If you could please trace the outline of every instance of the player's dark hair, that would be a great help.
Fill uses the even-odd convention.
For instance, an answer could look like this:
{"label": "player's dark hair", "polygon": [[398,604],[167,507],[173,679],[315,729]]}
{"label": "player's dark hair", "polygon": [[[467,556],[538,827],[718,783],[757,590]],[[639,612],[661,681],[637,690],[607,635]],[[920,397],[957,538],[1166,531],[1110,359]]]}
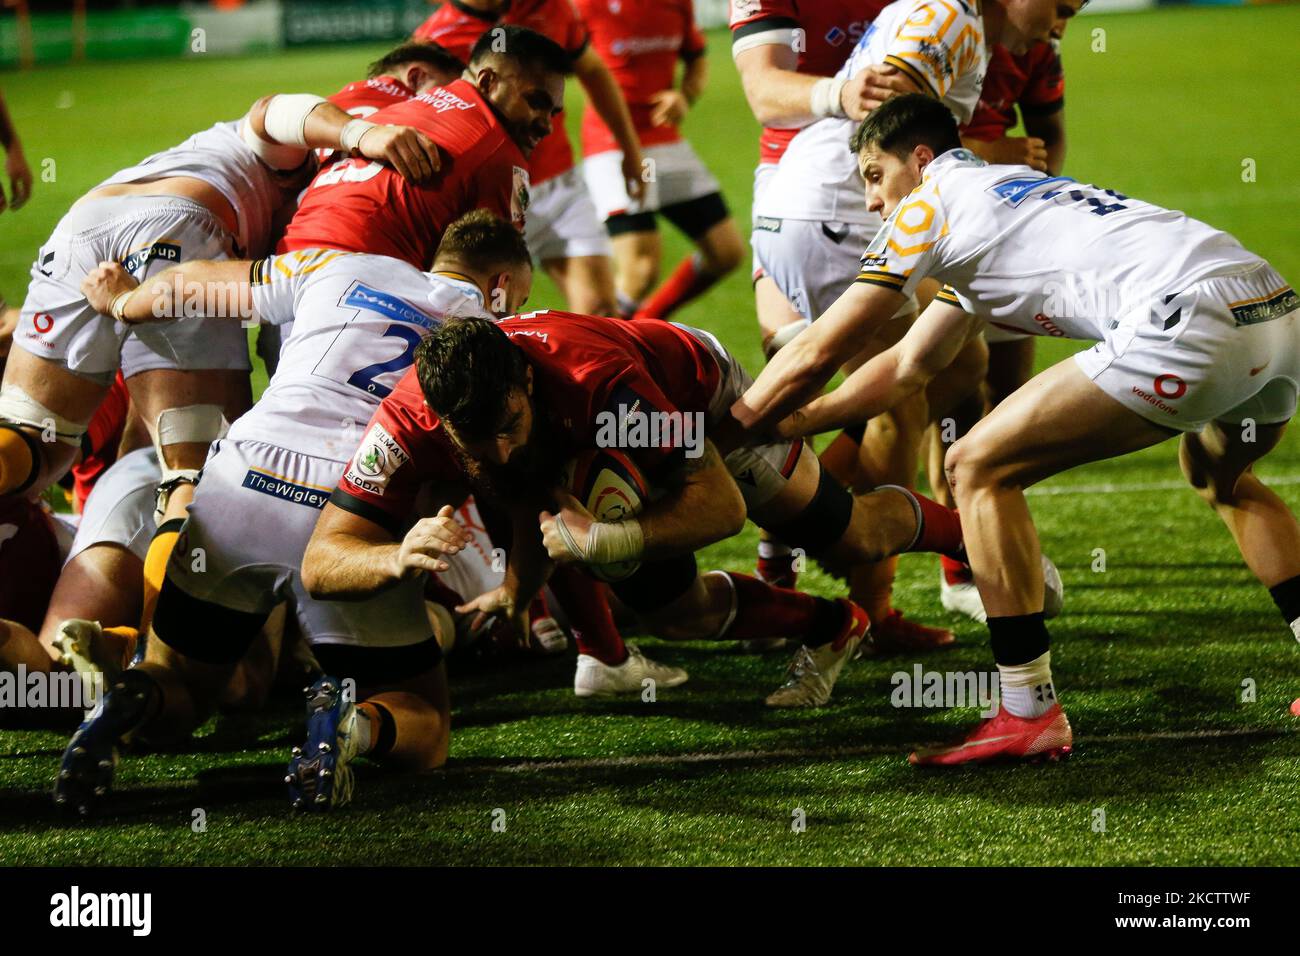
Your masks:
{"label": "player's dark hair", "polygon": [[531,256],[521,231],[486,209],[476,209],[458,218],[445,230],[434,258],[434,262],[458,263],[470,269],[486,272],[512,268],[531,263]]}
{"label": "player's dark hair", "polygon": [[394,73],[398,67],[413,63],[425,64],[442,73],[449,73],[456,77],[465,71],[466,64],[453,54],[438,44],[429,42],[408,42],[400,45],[371,64],[368,69],[367,78],[373,78]]}
{"label": "player's dark hair", "polygon": [[527,388],[527,364],[523,354],[493,321],[479,317],[446,321],[426,337],[416,350],[415,359],[418,380],[427,405],[459,433],[471,439],[488,438],[495,434],[506,416],[508,395],[513,388]]}
{"label": "player's dark hair", "polygon": [[938,155],[949,150],[962,147],[957,122],[953,114],[941,101],[922,94],[910,93],[891,98],[868,114],[851,138],[849,148],[856,156],[865,146],[874,145],[879,150],[904,159],[917,145],[926,144]]}
{"label": "player's dark hair", "polygon": [[517,62],[522,68],[567,76],[573,72],[572,58],[561,46],[540,33],[516,25],[499,24],[490,28],[478,39],[471,51],[469,60],[470,66],[477,66],[495,55]]}

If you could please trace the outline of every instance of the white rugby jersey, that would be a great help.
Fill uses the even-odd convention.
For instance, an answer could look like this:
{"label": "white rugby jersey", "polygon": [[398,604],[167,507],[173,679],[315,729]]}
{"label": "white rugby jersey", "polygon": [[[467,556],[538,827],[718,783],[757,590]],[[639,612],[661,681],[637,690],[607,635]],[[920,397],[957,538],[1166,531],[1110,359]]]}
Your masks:
{"label": "white rugby jersey", "polygon": [[407,263],[389,257],[310,249],[268,257],[252,266],[253,306],[260,320],[272,324],[292,323],[292,330],[282,348],[278,369],[257,404],[230,427],[229,439],[259,441],[302,454],[345,462],[352,456],[376,407],[413,363],[415,349],[424,336],[445,319],[455,317],[490,317],[478,287],[468,280],[446,274],[424,273]]}
{"label": "white rugby jersey", "polygon": [[278,208],[284,204],[285,196],[272,169],[260,161],[240,136],[240,121],[219,123],[194,135],[175,147],[148,157],[135,166],[120,171],[103,182],[100,186],[147,182],[170,177],[190,177],[209,183],[227,199],[237,215],[239,253],[242,258],[259,258],[269,253],[273,245],[273,219]]}
{"label": "white rugby jersey", "polygon": [[[894,66],[948,106],[961,124],[969,120],[979,100],[987,59],[982,21],[976,0],[900,0],[884,8],[865,32],[836,76],[847,79],[870,65],[883,64]],[[880,218],[866,209],[863,180],[848,144],[858,124],[848,118],[826,118],[809,125],[795,136],[754,208],[754,216],[879,225]]]}
{"label": "white rugby jersey", "polygon": [[1109,190],[1042,173],[1025,166],[989,165],[964,148],[939,155],[925,170],[921,184],[899,204],[864,253],[859,281],[882,285],[910,296],[922,278],[934,277],[947,284],[938,296],[1003,329],[1093,341],[1127,339],[1151,329],[1174,336],[1185,301],[1178,298],[1190,285],[1205,278],[1242,271],[1263,262],[1230,235],[1184,215]]}

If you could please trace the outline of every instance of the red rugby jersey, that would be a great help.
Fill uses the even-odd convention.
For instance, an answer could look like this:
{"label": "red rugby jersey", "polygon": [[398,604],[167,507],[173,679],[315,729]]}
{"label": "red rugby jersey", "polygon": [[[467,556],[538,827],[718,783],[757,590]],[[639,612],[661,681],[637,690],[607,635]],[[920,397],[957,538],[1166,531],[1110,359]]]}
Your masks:
{"label": "red rugby jersey", "polygon": [[374,413],[359,447],[330,499],[333,504],[374,522],[398,535],[415,511],[422,487],[431,482],[452,483],[463,487],[465,479],[451,443],[437,415],[425,404],[415,368],[411,368],[384,399]]}
{"label": "red rugby jersey", "polygon": [[525,158],[473,84],[459,80],[372,113],[372,122],[411,126],[425,132],[439,147],[442,167],[431,183],[421,187],[407,181],[389,167],[363,159],[341,159],[322,169],[302,196],[298,208],[276,250],[281,253],[310,248],[325,248],[392,256],[427,270],[445,228],[466,212],[483,207],[523,228],[529,183]]}
{"label": "red rugby jersey", "polygon": [[1001,138],[1017,124],[1016,106],[1026,115],[1046,115],[1061,109],[1064,104],[1064,73],[1058,52],[1050,42],[1035,43],[1025,54],[1013,54],[999,44],[992,48],[979,101],[970,121],[961,130],[962,135],[982,141],[993,141]]}
{"label": "red rugby jersey", "polygon": [[[797,73],[831,77],[837,72],[870,24],[890,0],[730,0],[730,27],[734,44],[752,35],[775,29],[798,29],[803,31],[804,49],[798,53]],[[799,129],[765,127],[760,138],[760,163],[777,163]]]}
{"label": "red rugby jersey", "polygon": [[[676,64],[679,59],[688,61],[704,54],[707,42],[695,22],[692,0],[577,0],[578,9],[589,31],[593,47],[612,72],[622,91],[642,147],[674,142],[681,138],[678,127],[670,125],[655,126],[651,124],[652,98],[654,94],[674,87]],[[588,100],[584,113],[582,128],[583,153],[588,156],[620,148],[614,136]]]}
{"label": "red rugby jersey", "polygon": [[[482,34],[498,23],[525,27],[546,36],[558,44],[576,61],[589,44],[587,31],[571,0],[515,0],[500,16],[476,10],[454,0],[449,0],[418,27],[413,35],[413,40],[437,43],[467,63],[471,50]],[[530,158],[528,169],[534,186],[574,168],[573,154],[564,125],[564,115],[553,116],[553,131],[537,145]]]}
{"label": "red rugby jersey", "polygon": [[[524,353],[533,371],[534,412],[549,419],[552,434],[565,441],[564,456],[601,445],[598,436],[610,418],[625,419],[628,411],[707,414],[722,374],[711,351],[690,333],[668,322],[631,323],[615,319],[543,310],[505,320],[499,326]],[[359,448],[330,501],[396,532],[416,508],[419,491],[426,483],[461,483],[465,480],[454,451],[437,415],[425,405],[414,369],[410,369],[380,405]],[[686,450],[664,441],[656,447],[621,447],[652,483],[681,460]]]}
{"label": "red rugby jersey", "polygon": [[385,75],[348,84],[328,98],[330,102],[352,115],[361,118],[367,118],[378,110],[408,100],[414,96],[415,92],[395,77]]}
{"label": "red rugby jersey", "polygon": [[[533,370],[535,409],[549,418],[559,434],[565,435],[571,444],[570,452],[601,446],[597,436],[609,421],[622,419],[630,411],[675,413],[707,412],[722,374],[711,351],[699,340],[681,328],[668,322],[628,322],[617,319],[546,310],[504,320],[499,326],[524,353]],[[652,482],[684,454],[684,449],[665,442],[657,447],[620,447]]]}

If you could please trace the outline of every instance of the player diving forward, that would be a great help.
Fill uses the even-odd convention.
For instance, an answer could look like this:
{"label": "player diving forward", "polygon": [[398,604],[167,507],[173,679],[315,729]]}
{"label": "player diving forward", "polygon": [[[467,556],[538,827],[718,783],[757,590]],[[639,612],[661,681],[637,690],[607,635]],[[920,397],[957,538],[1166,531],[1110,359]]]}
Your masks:
{"label": "player diving forward", "polygon": [[[1111,191],[1018,166],[990,166],[962,147],[952,115],[930,98],[906,95],[874,110],[853,138],[870,206],[889,218],[864,255],[859,278],[822,318],[778,354],[732,411],[747,435],[813,433],[881,409],[925,384],[985,322],[1018,331],[1092,340],[1098,344],[1042,372],[1004,401],[948,451],[946,466],[961,512],[967,552],[988,616],[991,646],[1001,677],[1001,709],[956,746],[913,753],[912,763],[934,765],[1069,753],[1073,736],[1053,685],[1037,537],[1023,489],[1068,468],[1150,447],[1180,433],[1180,464],[1187,480],[1226,523],[1250,569],[1269,590],[1292,631],[1300,636],[1300,526],[1284,502],[1253,473],[1252,465],[1277,445],[1296,408],[1300,376],[1300,297],[1270,265],[1227,234],[1177,213]],[[837,389],[781,421],[822,387],[863,336],[887,320],[927,275],[948,284],[901,342],[859,369]]]}
{"label": "player diving forward", "polygon": [[[803,641],[787,684],[768,697],[769,707],[809,707],[826,703],[839,672],[865,636],[870,622],[856,605],[817,598],[734,573],[697,574],[694,551],[739,532],[747,514],[835,567],[909,549],[959,551],[962,532],[955,513],[899,487],[855,498],[822,472],[811,449],[798,441],[735,450],[724,461],[704,435],[750,381],[735,359],[709,333],[663,322],[635,322],[544,311],[495,323],[468,320],[442,325],[417,350],[416,367],[381,406],[371,426],[383,428],[395,464],[381,482],[358,481],[356,460],[324,514],[303,562],[316,594],[363,593],[391,585],[392,521],[410,511],[420,486],[464,470],[484,485],[545,510],[541,527],[550,557],[562,564],[642,561],[639,570],[611,587],[659,636],[679,640],[796,637]],[[617,447],[637,464],[654,490],[668,493],[653,500],[637,518],[598,523],[569,495],[553,496],[563,464],[576,453],[596,447]],[[630,416],[699,421],[693,440],[682,430],[657,445],[614,443],[606,425]],[[443,539],[454,555],[455,535]]]}

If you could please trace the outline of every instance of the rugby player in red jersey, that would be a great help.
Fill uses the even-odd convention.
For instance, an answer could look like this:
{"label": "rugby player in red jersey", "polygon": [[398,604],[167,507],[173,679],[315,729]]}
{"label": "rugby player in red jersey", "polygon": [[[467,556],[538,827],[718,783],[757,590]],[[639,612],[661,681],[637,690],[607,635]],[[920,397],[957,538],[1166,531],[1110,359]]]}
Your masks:
{"label": "rugby player in red jersey", "polygon": [[[354,576],[373,589],[392,583],[408,550],[434,563],[458,545],[454,535],[396,543],[383,529],[386,501],[409,499],[415,488],[463,469],[482,485],[539,509],[547,555],[561,564],[640,560],[640,569],[611,588],[658,635],[677,640],[794,637],[804,642],[787,683],[767,698],[770,707],[809,707],[826,703],[839,672],[867,633],[868,617],[852,602],[820,599],[736,573],[697,574],[694,551],[739,532],[747,514],[837,570],[901,550],[960,550],[960,525],[954,513],[898,487],[855,498],[820,470],[815,455],[801,443],[785,442],[733,450],[724,461],[704,433],[750,379],[733,357],[707,332],[663,322],[627,322],[546,310],[493,324],[467,319],[440,327],[417,350],[415,370],[423,400],[408,398],[406,418],[392,408],[383,431],[395,442],[390,459],[401,463],[370,488],[344,482],[333,500],[353,515],[324,514],[303,562],[319,585],[345,592]],[[636,518],[614,523],[596,522],[571,495],[555,492],[564,463],[583,449],[615,447],[635,463],[653,489],[661,491]],[[650,440],[622,439],[619,427],[640,417],[681,426]]]}
{"label": "rugby player in red jersey", "polygon": [[[529,160],[533,199],[525,234],[530,250],[563,292],[571,309],[587,313],[615,315],[616,303],[610,241],[575,163],[562,116]],[[448,0],[415,31],[415,40],[436,42],[461,58],[468,58],[468,51],[484,35],[493,37],[501,49],[509,45],[498,28],[509,25],[522,26],[547,35],[564,49],[589,100],[614,136],[624,155],[621,171],[630,195],[639,199],[645,188],[640,146],[625,102],[613,75],[590,44],[587,31],[571,0]]]}
{"label": "rugby player in red jersey", "polygon": [[[590,101],[583,116],[583,171],[590,192],[614,245],[619,312],[624,316],[664,318],[712,286],[741,263],[744,243],[720,193],[719,185],[678,129],[690,106],[702,95],[707,78],[706,41],[695,23],[692,0],[575,0],[591,34],[592,46],[609,66],[626,99],[650,171],[644,196],[638,201],[628,195],[622,171],[624,156],[615,138]],[[660,273],[662,249],[656,226],[656,213],[663,215],[695,244],[698,250],[683,260],[664,283],[651,294]],[[674,85],[677,61],[685,62],[680,86]]]}
{"label": "rugby player in red jersey", "polygon": [[328,100],[355,117],[368,118],[379,109],[396,104],[435,87],[448,85],[461,77],[465,69],[465,62],[435,43],[409,42],[400,45],[369,66],[366,80],[349,83]]}
{"label": "rugby player in red jersey", "polygon": [[501,27],[506,52],[496,52],[493,36],[485,34],[469,55],[469,79],[461,79],[374,113],[371,121],[411,126],[424,132],[438,146],[440,169],[427,185],[413,185],[376,163],[344,158],[323,169],[306,192],[278,247],[280,252],[323,248],[390,256],[427,269],[446,226],[472,208],[485,208],[522,228],[530,190],[526,158],[549,133],[562,108],[564,75],[570,61],[563,50],[546,37],[521,27]]}

